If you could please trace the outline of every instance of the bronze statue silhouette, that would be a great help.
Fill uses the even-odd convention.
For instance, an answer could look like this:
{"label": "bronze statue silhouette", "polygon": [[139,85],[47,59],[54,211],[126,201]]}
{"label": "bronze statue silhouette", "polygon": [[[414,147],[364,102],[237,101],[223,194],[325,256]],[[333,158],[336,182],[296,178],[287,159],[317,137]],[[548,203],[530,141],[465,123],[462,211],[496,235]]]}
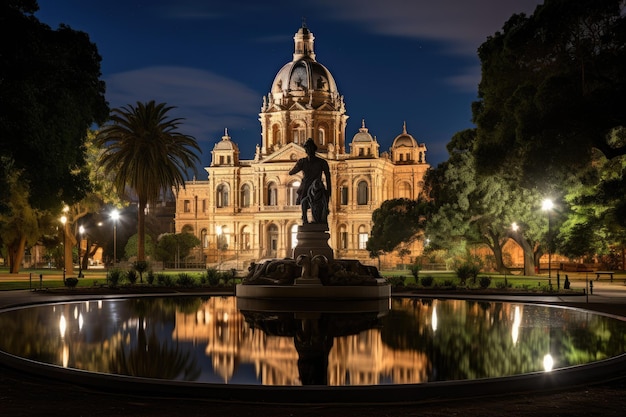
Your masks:
{"label": "bronze statue silhouette", "polygon": [[[297,191],[298,196],[295,204],[300,204],[302,208],[302,218],[303,224],[309,223],[307,211],[311,208],[312,223],[327,224],[328,208],[328,203],[331,193],[331,180],[328,162],[316,155],[317,146],[312,138],[308,138],[304,145],[307,157],[299,159],[289,172],[290,176],[301,171],[303,172],[303,179]],[[323,173],[327,188],[325,188],[321,178]]]}

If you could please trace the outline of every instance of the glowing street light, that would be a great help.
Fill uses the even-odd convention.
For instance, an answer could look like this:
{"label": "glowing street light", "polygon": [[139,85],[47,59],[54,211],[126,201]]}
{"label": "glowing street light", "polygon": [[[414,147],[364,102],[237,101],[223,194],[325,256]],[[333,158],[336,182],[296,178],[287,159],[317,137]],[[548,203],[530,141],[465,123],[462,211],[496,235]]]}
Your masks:
{"label": "glowing street light", "polygon": [[114,255],[113,264],[115,267],[115,265],[117,261],[117,255],[116,228],[117,222],[120,216],[119,210],[115,209],[110,212],[110,217],[113,221],[113,228],[114,250]]}
{"label": "glowing street light", "polygon": [[67,229],[66,231],[67,223],[68,219],[66,215],[62,215],[60,219],[61,224],[62,222],[63,228],[63,281],[65,282],[66,275],[67,259],[67,252],[68,254],[67,247]]}
{"label": "glowing street light", "polygon": [[548,262],[549,282],[551,285],[551,246],[552,242],[551,235],[551,218],[550,214],[555,205],[551,199],[544,199],[542,203],[542,210],[547,212],[548,220]]}

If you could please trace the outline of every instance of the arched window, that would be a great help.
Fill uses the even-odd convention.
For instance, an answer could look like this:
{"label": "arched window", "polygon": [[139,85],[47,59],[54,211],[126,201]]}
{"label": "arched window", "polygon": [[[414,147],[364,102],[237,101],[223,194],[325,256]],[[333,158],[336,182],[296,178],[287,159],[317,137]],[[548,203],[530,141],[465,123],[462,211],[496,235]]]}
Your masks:
{"label": "arched window", "polygon": [[227,184],[221,184],[217,186],[216,199],[216,205],[218,208],[221,207],[228,207],[229,205],[229,188]]}
{"label": "arched window", "polygon": [[271,181],[268,185],[267,190],[267,205],[272,206],[277,206],[278,204],[278,191],[276,183],[272,182]]}
{"label": "arched window", "polygon": [[366,228],[364,225],[360,225],[362,226],[359,226],[358,239],[358,248],[362,250],[365,250],[369,236]]}
{"label": "arched window", "polygon": [[201,238],[202,248],[208,248],[209,246],[209,239],[207,231],[207,229],[202,229],[201,232]]}
{"label": "arched window", "polygon": [[240,242],[241,250],[249,250],[251,247],[251,236],[250,229],[248,226],[244,226],[241,230],[241,237]]}
{"label": "arched window", "polygon": [[270,146],[273,145],[282,143],[282,134],[280,126],[281,125],[275,124],[272,127],[272,138],[270,142]]}
{"label": "arched window", "polygon": [[291,250],[295,249],[296,245],[297,247],[298,239],[297,241],[298,226],[299,225],[296,224],[292,225],[290,231],[291,239]]}
{"label": "arched window", "polygon": [[404,181],[399,184],[398,185],[398,193],[397,197],[400,198],[406,198],[411,199],[412,197],[411,186],[408,182]]}
{"label": "arched window", "polygon": [[344,182],[340,187],[340,204],[343,205],[348,205],[349,188],[346,182]]}
{"label": "arched window", "polygon": [[273,224],[268,227],[268,242],[267,242],[269,250],[268,256],[274,257],[277,255],[278,241],[278,227]]}
{"label": "arched window", "polygon": [[348,235],[346,225],[341,225],[339,228],[339,249],[345,250],[348,249]]}
{"label": "arched window", "polygon": [[325,129],[321,127],[319,128],[318,129],[318,138],[317,143],[322,146],[326,144]]}
{"label": "arched window", "polygon": [[369,189],[368,185],[366,181],[360,181],[357,186],[357,204],[360,205],[367,205],[369,201]]}
{"label": "arched window", "polygon": [[301,123],[297,122],[292,125],[292,139],[293,143],[299,144],[303,145],[306,140],[306,131],[305,126]]}
{"label": "arched window", "polygon": [[290,183],[287,190],[288,195],[287,198],[287,204],[291,206],[295,206],[298,194],[297,196],[297,191],[300,185],[300,181],[295,181],[291,183]]}
{"label": "arched window", "polygon": [[241,207],[250,207],[251,203],[251,192],[250,187],[248,184],[244,184],[241,188],[241,196],[240,201]]}

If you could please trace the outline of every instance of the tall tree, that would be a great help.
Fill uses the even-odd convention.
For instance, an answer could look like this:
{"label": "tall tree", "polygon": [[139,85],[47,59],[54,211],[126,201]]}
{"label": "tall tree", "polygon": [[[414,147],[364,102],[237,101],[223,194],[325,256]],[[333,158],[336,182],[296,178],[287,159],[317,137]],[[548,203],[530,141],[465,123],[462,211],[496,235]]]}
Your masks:
{"label": "tall tree", "polygon": [[16,170],[21,172],[20,181],[27,183],[30,190],[29,203],[36,209],[59,209],[63,203],[71,204],[83,197],[89,186],[88,173],[84,168],[84,151],[85,133],[90,126],[104,121],[108,113],[108,107],[104,97],[105,85],[100,79],[100,58],[95,44],[91,43],[87,34],[62,25],[56,31],[39,21],[33,14],[39,9],[35,0],[7,0],[0,2],[0,108],[0,156],[12,161]]}
{"label": "tall tree", "polygon": [[111,123],[106,125],[99,133],[96,142],[100,147],[105,148],[100,160],[105,170],[115,172],[114,183],[119,195],[129,198],[129,192],[134,193],[138,203],[138,246],[137,261],[145,261],[145,209],[149,203],[156,203],[166,190],[173,188],[177,190],[184,186],[186,170],[195,169],[195,163],[200,160],[195,151],[201,152],[196,140],[191,136],[180,133],[178,129],[183,119],[169,117],[168,112],[174,108],[151,101],[147,103],[137,102],[136,106],[129,105],[113,110],[111,116]]}
{"label": "tall tree", "polygon": [[[62,25],[56,31],[37,20],[34,14],[38,9],[36,0],[7,0],[0,3],[0,128],[0,160],[6,169],[0,169],[0,210],[14,220],[21,215],[14,208],[20,206],[23,213],[32,213],[41,220],[56,212],[65,204],[71,205],[85,196],[89,189],[88,171],[85,167],[85,133],[89,127],[106,119],[108,107],[104,97],[105,85],[100,79],[100,59],[95,44],[91,43],[87,34]],[[11,243],[6,243],[18,260],[27,243],[33,244],[33,229],[24,222],[5,224],[0,219],[0,228],[12,229]],[[9,188],[22,190],[23,194],[18,198]],[[20,263],[12,262],[11,269],[16,273]]]}
{"label": "tall tree", "polygon": [[611,143],[610,132],[618,126],[626,126],[626,42],[626,17],[623,13],[626,2],[622,0],[545,0],[531,16],[515,15],[508,20],[501,31],[488,39],[478,50],[483,72],[479,88],[479,100],[473,106],[474,120],[478,128],[476,155],[478,166],[483,171],[505,174],[522,179],[525,186],[542,188],[559,184],[575,172],[588,166],[591,161],[592,149],[598,149],[609,159],[626,153],[626,146]]}
{"label": "tall tree", "polygon": [[[524,250],[524,266],[525,274],[533,274],[536,255],[542,248],[539,244],[547,231],[547,217],[537,215],[541,196],[538,192],[521,189],[517,186],[516,182],[497,175],[481,175],[476,169],[475,159],[472,152],[476,138],[476,129],[469,129],[456,134],[447,146],[450,156],[447,161],[428,173],[426,181],[436,208],[427,225],[426,232],[433,245],[456,251],[467,251],[467,244],[486,244],[494,255],[496,269],[503,272],[506,270],[503,260],[503,246],[509,238],[513,238]],[[521,227],[514,234],[511,227],[514,222]]]}

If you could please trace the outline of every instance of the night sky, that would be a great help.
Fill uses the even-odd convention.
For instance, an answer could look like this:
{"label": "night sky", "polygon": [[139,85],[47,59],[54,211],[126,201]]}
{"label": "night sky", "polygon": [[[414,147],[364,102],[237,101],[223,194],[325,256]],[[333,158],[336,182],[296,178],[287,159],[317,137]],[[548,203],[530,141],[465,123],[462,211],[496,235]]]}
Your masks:
{"label": "night sky", "polygon": [[210,164],[210,151],[226,129],[239,147],[242,159],[252,159],[256,144],[261,144],[261,130],[258,118],[263,96],[267,94],[278,69],[292,60],[294,35],[304,21],[315,37],[316,59],[330,70],[345,101],[349,117],[345,142],[350,142],[364,119],[370,133],[376,137],[383,151],[388,149],[406,121],[408,132],[428,147],[427,162],[434,166],[447,159],[446,144],[456,132],[471,127],[471,104],[475,99],[481,71],[476,49],[515,13],[531,14],[542,0],[313,0],[304,1],[214,0],[124,0],[39,0],[40,9],[34,16],[54,29],[61,23],[88,33],[102,56],[102,74],[107,86],[106,96],[111,108],[153,99],[177,107],[172,116],[186,118],[180,130],[196,138],[203,150],[201,167]]}

